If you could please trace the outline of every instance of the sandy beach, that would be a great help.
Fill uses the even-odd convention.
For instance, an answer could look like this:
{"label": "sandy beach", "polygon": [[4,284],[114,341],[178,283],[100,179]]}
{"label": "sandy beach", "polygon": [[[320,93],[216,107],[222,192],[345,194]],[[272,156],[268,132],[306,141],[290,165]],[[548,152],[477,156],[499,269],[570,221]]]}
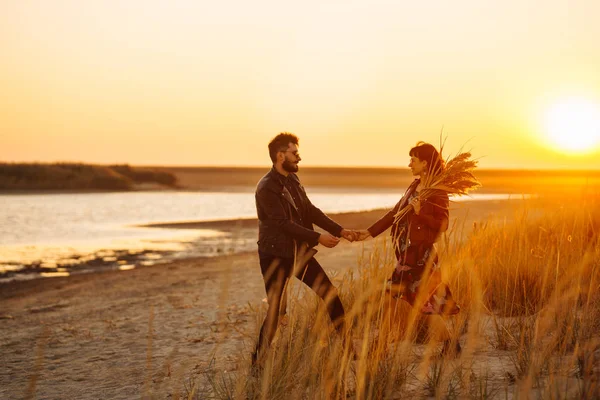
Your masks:
{"label": "sandy beach", "polygon": [[[57,278],[8,283],[0,286],[0,398],[89,399],[184,396],[192,375],[214,362],[221,368],[241,368],[234,364],[240,355],[248,355],[257,337],[257,321],[253,309],[265,306],[261,301],[265,294],[256,251],[212,258],[189,259],[126,271],[114,271]],[[465,236],[475,222],[491,218],[510,219],[520,200],[455,203],[451,211],[451,221]],[[370,249],[374,240],[358,243],[341,242],[335,249],[319,248],[318,260],[336,281],[344,272],[357,266],[357,260]],[[346,228],[365,228],[386,211],[376,210],[371,212],[341,214],[331,216]],[[203,226],[222,230],[251,229],[256,220],[204,223],[170,224],[181,228]]]}

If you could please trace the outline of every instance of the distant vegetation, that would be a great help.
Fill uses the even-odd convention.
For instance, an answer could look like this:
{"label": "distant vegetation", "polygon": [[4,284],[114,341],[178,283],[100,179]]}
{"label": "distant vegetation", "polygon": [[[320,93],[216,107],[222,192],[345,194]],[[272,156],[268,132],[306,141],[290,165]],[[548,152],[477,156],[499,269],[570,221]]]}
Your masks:
{"label": "distant vegetation", "polygon": [[61,190],[135,190],[137,185],[146,184],[155,184],[173,188],[177,187],[177,179],[175,175],[166,171],[157,171],[152,169],[136,168],[125,165],[104,166],[72,163],[43,164],[39,163],[30,164],[20,163],[0,163],[0,190],[5,191]]}

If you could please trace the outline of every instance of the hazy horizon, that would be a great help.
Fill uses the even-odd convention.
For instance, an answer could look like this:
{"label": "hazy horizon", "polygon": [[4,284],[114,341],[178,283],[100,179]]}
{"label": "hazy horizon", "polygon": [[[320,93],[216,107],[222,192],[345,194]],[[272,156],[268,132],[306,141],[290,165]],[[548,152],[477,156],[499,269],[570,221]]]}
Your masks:
{"label": "hazy horizon", "polygon": [[[126,165],[136,168],[181,169],[268,169],[272,168],[272,164],[256,165],[205,165],[151,164],[135,164],[126,162],[114,163],[92,163],[81,161],[10,161],[0,160],[0,164],[64,164],[82,164],[103,166]],[[524,168],[499,167],[495,168],[487,167],[477,167],[474,173],[483,172],[562,172],[570,173],[583,172],[600,173],[600,166],[597,168],[555,168],[550,167]],[[314,170],[319,169],[329,170],[346,169],[387,170],[396,170],[409,171],[408,166],[362,165],[300,165],[299,174],[304,169]]]}

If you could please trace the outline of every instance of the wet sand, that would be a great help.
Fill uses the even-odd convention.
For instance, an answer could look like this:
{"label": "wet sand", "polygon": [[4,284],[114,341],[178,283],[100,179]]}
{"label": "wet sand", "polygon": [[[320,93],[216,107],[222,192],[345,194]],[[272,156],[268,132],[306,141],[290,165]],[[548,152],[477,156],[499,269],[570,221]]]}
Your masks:
{"label": "wet sand", "polygon": [[[257,336],[257,323],[253,309],[265,306],[261,301],[265,294],[256,251],[210,258],[190,259],[125,271],[111,271],[67,277],[15,282],[0,285],[0,398],[23,399],[34,393],[36,398],[61,399],[127,399],[148,394],[158,398],[186,394],[185,383],[192,374],[207,366],[213,358],[222,368],[238,368],[233,364],[240,354],[248,354]],[[451,212],[452,219],[468,233],[474,222],[491,217],[510,220],[520,201],[514,200],[455,204]],[[358,243],[341,242],[335,249],[319,248],[318,258],[325,269],[333,275],[341,276],[343,272],[356,267],[362,253],[368,254],[374,240]],[[370,212],[341,214],[332,217],[347,228],[365,228],[383,214],[385,209]],[[255,220],[204,223],[170,224],[181,227],[210,227],[227,230],[256,227]]]}

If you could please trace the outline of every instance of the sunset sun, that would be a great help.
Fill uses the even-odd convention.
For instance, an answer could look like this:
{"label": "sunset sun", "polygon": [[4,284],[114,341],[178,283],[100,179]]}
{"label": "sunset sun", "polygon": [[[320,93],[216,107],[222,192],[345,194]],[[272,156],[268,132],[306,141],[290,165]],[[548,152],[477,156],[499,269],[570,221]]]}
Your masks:
{"label": "sunset sun", "polygon": [[582,153],[593,150],[600,143],[600,105],[584,99],[572,98],[556,103],[547,110],[545,117],[545,133],[553,146],[554,147],[567,152]]}

